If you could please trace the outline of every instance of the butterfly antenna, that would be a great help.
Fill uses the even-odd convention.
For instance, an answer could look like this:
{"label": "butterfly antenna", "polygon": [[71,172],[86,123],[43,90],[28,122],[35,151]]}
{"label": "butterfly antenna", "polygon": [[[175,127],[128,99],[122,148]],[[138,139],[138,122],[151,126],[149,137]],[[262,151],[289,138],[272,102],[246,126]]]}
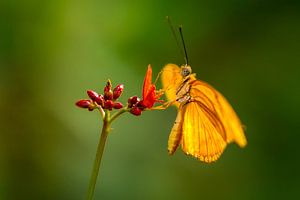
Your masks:
{"label": "butterfly antenna", "polygon": [[185,44],[183,35],[182,26],[181,24],[179,27],[180,36],[182,41],[184,52],[184,58],[187,65],[188,65],[188,58]]}
{"label": "butterfly antenna", "polygon": [[[177,46],[179,49],[182,56],[183,56],[186,63],[187,64],[188,64],[187,61],[187,57],[185,47],[184,42],[183,42],[184,48],[184,52],[182,48],[183,47],[181,47],[178,39],[173,25],[171,21],[171,18],[168,16],[166,16],[167,21],[169,25],[173,36],[176,42]],[[181,31],[180,32],[182,40],[183,41],[183,39]]]}

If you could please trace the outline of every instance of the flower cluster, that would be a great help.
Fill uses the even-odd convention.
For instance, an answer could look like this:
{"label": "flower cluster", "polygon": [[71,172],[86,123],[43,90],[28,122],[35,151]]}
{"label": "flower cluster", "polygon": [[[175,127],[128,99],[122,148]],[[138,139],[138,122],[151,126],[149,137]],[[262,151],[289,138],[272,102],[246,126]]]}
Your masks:
{"label": "flower cluster", "polygon": [[104,95],[98,93],[92,90],[87,90],[87,93],[90,98],[91,99],[85,99],[77,101],[76,104],[77,106],[82,108],[86,108],[90,111],[91,111],[98,108],[99,109],[106,109],[110,110],[115,109],[119,109],[123,108],[123,104],[119,102],[117,102],[117,100],[121,95],[125,86],[122,84],[117,85],[112,91],[112,85],[110,80],[108,80],[106,85],[104,89]]}
{"label": "flower cluster", "polygon": [[[76,105],[81,108],[87,109],[92,112],[95,109],[99,110],[102,116],[103,120],[103,125],[99,143],[92,173],[89,186],[88,195],[88,199],[93,199],[99,168],[100,168],[101,160],[106,140],[108,135],[111,130],[111,123],[117,118],[124,113],[128,112],[136,116],[142,115],[142,111],[155,109],[157,108],[152,108],[156,102],[163,102],[159,99],[163,94],[161,90],[157,91],[154,83],[152,83],[152,69],[149,64],[144,81],[142,93],[142,99],[138,98],[138,96],[133,96],[129,98],[125,107],[118,100],[122,93],[125,85],[121,84],[117,85],[113,90],[111,80],[108,80],[106,85],[104,88],[104,94],[99,94],[91,89],[86,92],[90,99],[83,99],[76,102]],[[112,109],[121,109],[117,111],[111,114]]]}
{"label": "flower cluster", "polygon": [[[117,101],[123,91],[124,87],[123,83],[118,85],[112,90],[112,84],[110,80],[108,80],[106,85],[104,88],[104,94],[99,94],[92,90],[88,90],[87,93],[90,99],[86,99],[80,100],[75,104],[81,108],[85,108],[91,111],[95,109],[99,109],[103,114],[105,109],[110,111],[114,109],[119,109],[123,108],[123,104]],[[152,83],[152,69],[149,64],[144,80],[142,94],[142,99],[138,98],[137,96],[133,96],[128,99],[127,105],[123,110],[128,111],[133,115],[137,116],[141,115],[142,111],[153,108],[154,104],[157,102],[163,102],[158,99],[162,96],[162,92],[156,90],[155,84]]]}
{"label": "flower cluster", "polygon": [[146,108],[142,105],[140,98],[137,97],[137,96],[133,96],[129,98],[128,101],[128,108],[130,108],[130,113],[137,116],[141,115],[142,111]]}
{"label": "flower cluster", "polygon": [[162,102],[159,99],[162,94],[161,92],[157,91],[156,90],[155,84],[152,83],[152,69],[150,65],[148,65],[148,67],[144,81],[142,95],[142,100],[141,100],[136,96],[134,96],[128,99],[128,108],[131,108],[130,111],[132,114],[137,116],[141,115],[142,111],[146,109],[150,109],[154,106],[155,102]]}

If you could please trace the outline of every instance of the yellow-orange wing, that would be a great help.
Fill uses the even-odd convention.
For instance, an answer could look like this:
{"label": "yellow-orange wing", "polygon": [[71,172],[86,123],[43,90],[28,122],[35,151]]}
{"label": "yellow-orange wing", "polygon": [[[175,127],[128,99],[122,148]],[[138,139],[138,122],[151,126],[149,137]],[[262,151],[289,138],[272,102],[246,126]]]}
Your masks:
{"label": "yellow-orange wing", "polygon": [[[181,68],[174,64],[167,64],[163,69],[162,71],[161,78],[163,89],[167,98],[169,101],[173,101],[176,100],[176,92],[183,80],[182,76],[181,75]],[[179,103],[177,101],[174,105],[178,107],[179,107]]]}
{"label": "yellow-orange wing", "polygon": [[224,129],[221,122],[216,114],[207,107],[203,102],[199,101],[192,101],[183,106],[184,112],[183,116],[182,131],[181,141],[182,149],[186,154],[191,155],[195,157],[204,162],[210,163],[217,160],[223,152],[227,144],[222,135],[224,135]]}
{"label": "yellow-orange wing", "polygon": [[242,125],[237,115],[233,109],[224,96],[211,86],[209,84],[199,80],[191,82],[192,86],[190,92],[190,96],[195,100],[204,104],[209,110],[217,115],[223,126],[225,130],[225,135],[222,136],[226,141],[228,143],[232,142],[236,142],[240,147],[244,147],[247,143],[247,141],[243,130]]}

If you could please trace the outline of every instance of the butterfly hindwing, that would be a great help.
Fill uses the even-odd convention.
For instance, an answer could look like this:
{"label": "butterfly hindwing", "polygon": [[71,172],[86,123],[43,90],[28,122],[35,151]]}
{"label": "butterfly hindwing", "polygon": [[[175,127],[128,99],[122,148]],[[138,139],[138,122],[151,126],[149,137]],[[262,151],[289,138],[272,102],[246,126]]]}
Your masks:
{"label": "butterfly hindwing", "polygon": [[205,107],[205,105],[200,102],[196,101],[188,102],[185,106],[185,111],[183,116],[182,133],[182,141],[181,139],[182,148],[185,153],[193,156],[204,162],[210,163],[217,160],[220,156],[224,150],[226,146],[226,142],[222,136],[222,132],[219,132],[224,130],[217,128],[222,126],[218,118],[215,114]]}

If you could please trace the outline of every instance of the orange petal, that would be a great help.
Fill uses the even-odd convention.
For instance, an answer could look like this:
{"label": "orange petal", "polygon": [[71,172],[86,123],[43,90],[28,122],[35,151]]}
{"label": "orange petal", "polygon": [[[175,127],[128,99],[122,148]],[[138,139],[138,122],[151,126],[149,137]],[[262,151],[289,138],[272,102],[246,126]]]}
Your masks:
{"label": "orange petal", "polygon": [[143,91],[143,95],[142,93],[143,99],[145,99],[150,88],[152,83],[152,69],[150,64],[149,63],[148,67],[144,80]]}
{"label": "orange petal", "polygon": [[155,85],[151,84],[149,90],[148,90],[146,95],[143,99],[143,102],[142,102],[145,107],[149,108],[153,107],[153,106],[157,99],[156,100],[155,91]]}

